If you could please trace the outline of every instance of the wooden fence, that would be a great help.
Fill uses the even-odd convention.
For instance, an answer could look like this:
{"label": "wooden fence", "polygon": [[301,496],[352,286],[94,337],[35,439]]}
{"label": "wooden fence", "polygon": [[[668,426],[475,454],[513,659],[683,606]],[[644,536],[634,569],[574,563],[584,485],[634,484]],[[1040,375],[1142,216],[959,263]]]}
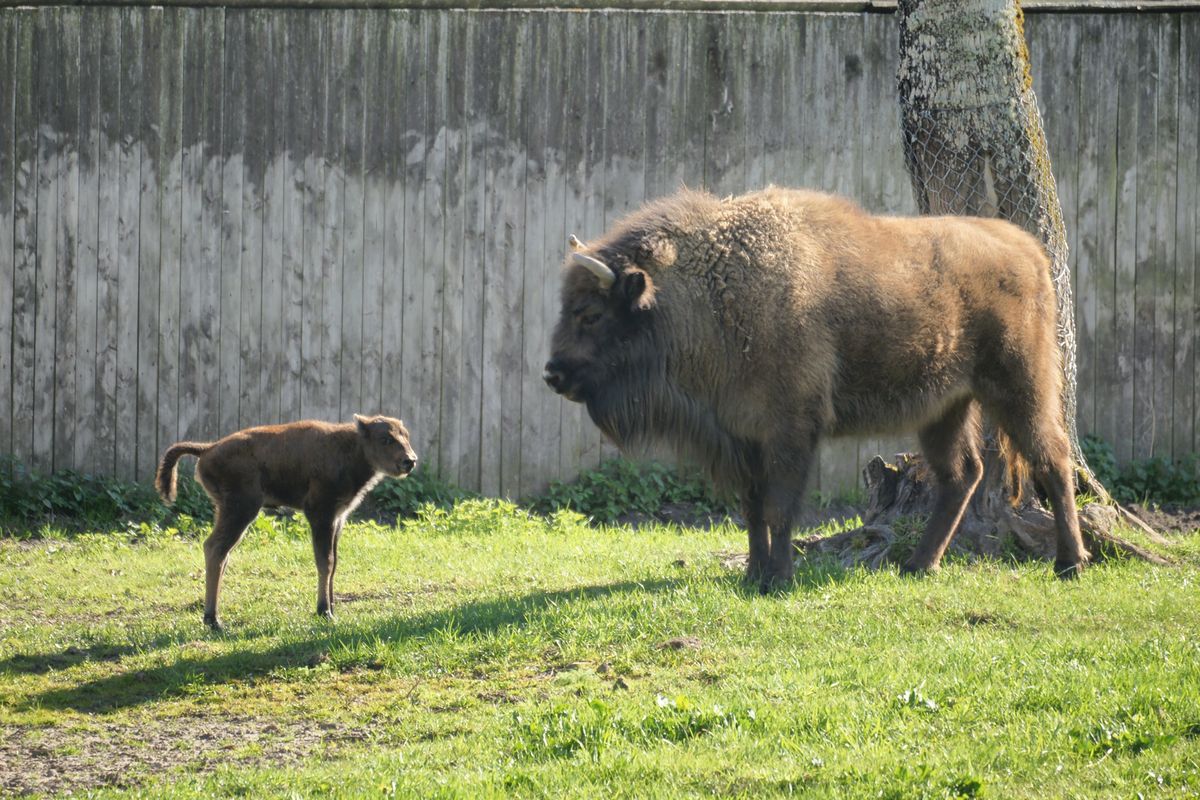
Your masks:
{"label": "wooden fence", "polygon": [[[0,449],[42,469],[68,468],[148,479],[161,449],[178,438],[208,439],[249,424],[306,417],[345,419],[355,411],[395,413],[409,421],[425,463],[463,486],[517,496],[599,461],[606,449],[579,406],[562,403],[540,383],[567,235],[593,236],[633,206],[685,184],[727,194],[770,182],[823,188],[853,196],[870,209],[909,212],[915,209],[901,158],[894,81],[897,35],[892,15],[873,13],[254,9],[162,7],[0,8],[0,301],[12,309],[0,315]],[[1120,456],[1180,455],[1197,449],[1197,260],[1200,13],[1031,14],[1027,32],[1075,263],[1081,427],[1115,442]],[[833,442],[823,453],[818,486],[827,490],[853,483],[864,460],[898,441]]]}

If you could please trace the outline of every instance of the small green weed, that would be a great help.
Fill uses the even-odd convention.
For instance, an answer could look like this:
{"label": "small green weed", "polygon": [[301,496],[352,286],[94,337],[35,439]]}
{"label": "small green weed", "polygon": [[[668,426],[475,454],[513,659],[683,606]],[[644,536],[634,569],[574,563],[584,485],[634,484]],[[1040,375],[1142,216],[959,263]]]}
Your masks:
{"label": "small green weed", "polygon": [[1173,462],[1161,457],[1132,461],[1123,465],[1118,464],[1111,445],[1094,436],[1087,436],[1081,442],[1084,455],[1097,478],[1103,483],[1116,500],[1122,503],[1191,504],[1200,503],[1200,454],[1195,453]]}
{"label": "small green weed", "polygon": [[630,513],[653,514],[666,504],[677,503],[689,504],[702,513],[730,513],[733,505],[716,495],[705,480],[698,475],[675,470],[658,463],[643,464],[614,458],[597,469],[583,473],[571,482],[553,482],[544,496],[532,500],[532,508],[542,514],[567,507],[590,518],[596,523],[609,524]]}
{"label": "small green weed", "polygon": [[740,729],[752,727],[757,721],[754,709],[727,710],[718,705],[703,707],[682,694],[672,697],[657,695],[654,709],[633,719],[604,700],[594,699],[583,705],[556,704],[549,709],[532,714],[516,713],[514,717],[517,739],[515,755],[534,760],[568,758],[583,752],[593,760],[598,759],[603,751],[617,744],[626,743],[644,747],[661,742],[676,744],[709,734],[721,728]]}

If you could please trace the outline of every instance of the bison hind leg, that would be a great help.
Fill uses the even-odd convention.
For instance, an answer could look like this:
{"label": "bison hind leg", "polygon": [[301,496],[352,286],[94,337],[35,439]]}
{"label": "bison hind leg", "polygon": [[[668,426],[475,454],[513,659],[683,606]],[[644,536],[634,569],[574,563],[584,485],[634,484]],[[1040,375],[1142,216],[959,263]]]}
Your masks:
{"label": "bison hind leg", "polygon": [[972,495],[983,476],[983,461],[980,454],[981,436],[980,408],[973,398],[964,398],[954,404],[937,420],[919,431],[919,438],[925,458],[939,481],[934,510],[914,552],[901,569],[902,573],[917,574],[937,570],[945,551],[957,530]]}
{"label": "bison hind leg", "polygon": [[1089,558],[1081,535],[1075,503],[1075,487],[1068,435],[1063,425],[1058,403],[1053,399],[1042,403],[1036,403],[1027,408],[1009,406],[992,411],[999,425],[1031,468],[1033,478],[1049,499],[1055,519],[1056,546],[1055,575],[1063,579],[1071,579],[1078,576]]}

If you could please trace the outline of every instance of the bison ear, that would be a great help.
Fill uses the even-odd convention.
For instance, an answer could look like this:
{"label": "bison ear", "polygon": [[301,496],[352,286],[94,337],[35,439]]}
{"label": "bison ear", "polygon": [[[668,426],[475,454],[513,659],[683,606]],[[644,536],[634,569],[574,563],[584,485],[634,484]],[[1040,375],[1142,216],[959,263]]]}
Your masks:
{"label": "bison ear", "polygon": [[359,434],[364,436],[368,436],[370,432],[370,427],[371,419],[359,414],[354,414],[354,418],[356,423],[356,427]]}
{"label": "bison ear", "polygon": [[622,274],[617,288],[630,311],[648,311],[655,305],[655,287],[649,275],[643,270],[633,267],[626,269]]}

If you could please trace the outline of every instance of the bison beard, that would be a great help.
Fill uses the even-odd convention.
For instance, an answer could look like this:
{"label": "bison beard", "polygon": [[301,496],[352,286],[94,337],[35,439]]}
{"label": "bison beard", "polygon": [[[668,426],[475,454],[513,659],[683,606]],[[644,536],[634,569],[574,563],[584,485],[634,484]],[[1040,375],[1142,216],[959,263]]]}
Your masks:
{"label": "bison beard", "polygon": [[[940,488],[925,532],[905,571],[936,570],[983,472],[980,425],[986,411],[1029,465],[1055,507],[1057,575],[1076,575],[1087,559],[1079,531],[1067,437],[1061,418],[1054,298],[1046,257],[1037,241],[1008,222],[972,218],[875,218],[839,197],[773,188],[726,200],[688,191],[647,206],[587,246],[574,239],[564,274],[562,306],[544,376],[551,388],[570,399],[585,402],[592,420],[624,451],[662,442],[708,471],[715,483],[738,492],[746,520],[750,549],[747,578],[767,589],[794,576],[792,530],[820,437],[915,429]],[[906,330],[906,335],[882,340],[880,330]]]}

